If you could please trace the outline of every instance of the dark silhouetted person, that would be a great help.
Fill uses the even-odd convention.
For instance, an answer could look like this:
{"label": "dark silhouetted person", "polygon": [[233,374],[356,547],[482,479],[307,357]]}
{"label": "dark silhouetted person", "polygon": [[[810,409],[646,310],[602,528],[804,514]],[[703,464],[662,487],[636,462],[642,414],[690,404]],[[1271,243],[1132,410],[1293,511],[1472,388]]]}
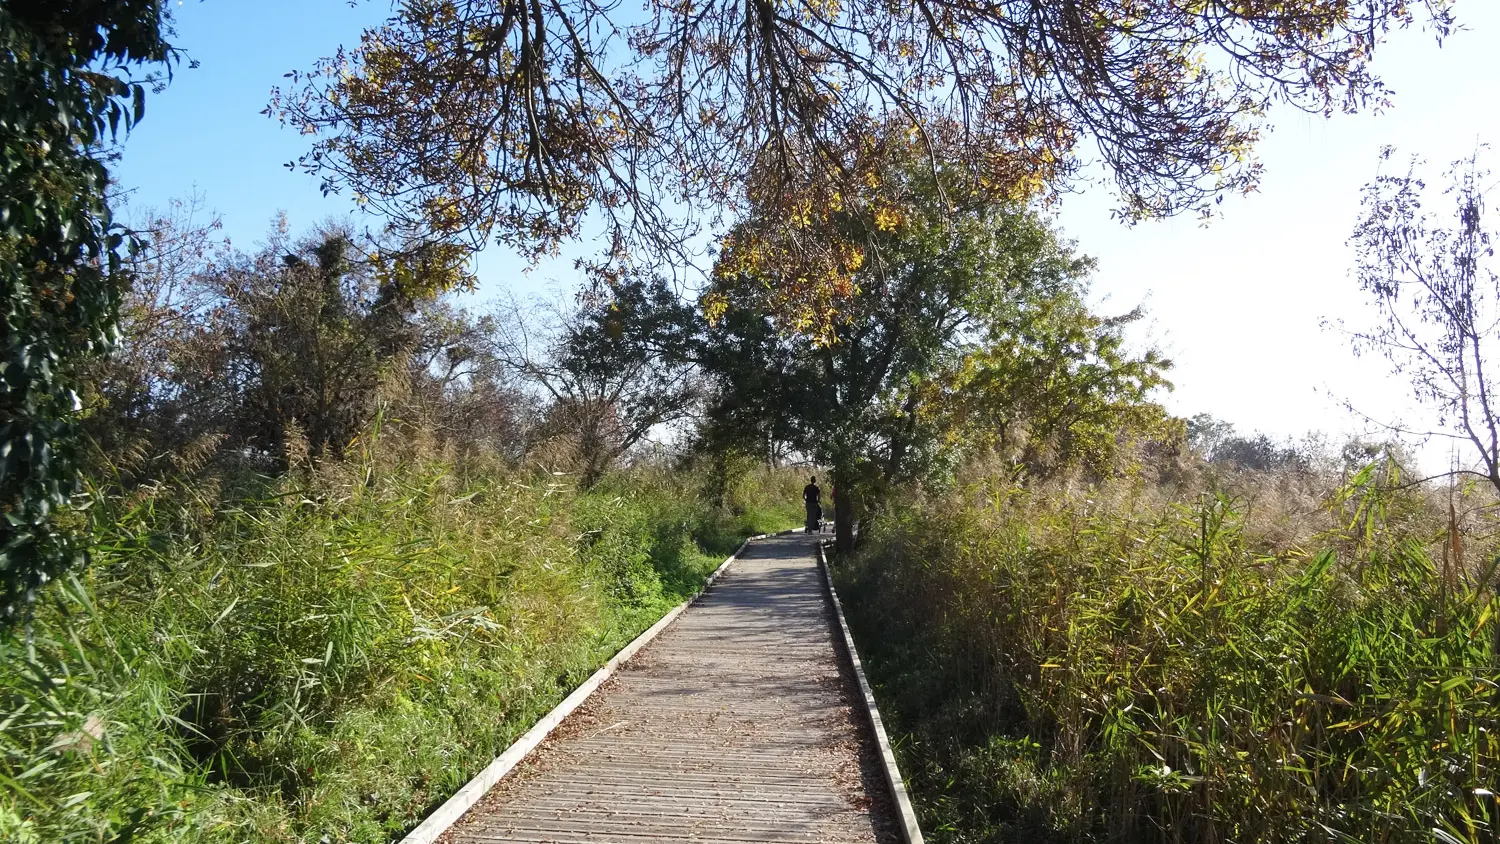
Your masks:
{"label": "dark silhouetted person", "polygon": [[820,502],[821,491],[816,482],[816,477],[812,476],[808,485],[804,489],[803,497],[806,510],[806,516],[805,533],[814,533],[818,531],[822,513]]}

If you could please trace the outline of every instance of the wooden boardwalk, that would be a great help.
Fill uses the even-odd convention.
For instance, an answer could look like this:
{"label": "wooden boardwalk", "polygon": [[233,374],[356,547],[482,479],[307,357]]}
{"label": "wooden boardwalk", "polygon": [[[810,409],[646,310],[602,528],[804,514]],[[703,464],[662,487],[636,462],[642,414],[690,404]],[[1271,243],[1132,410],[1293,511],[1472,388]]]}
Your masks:
{"label": "wooden boardwalk", "polygon": [[468,812],[442,839],[449,844],[489,842],[887,842],[896,840],[878,761],[835,633],[811,537],[791,533],[753,542],[704,597],[629,661],[523,763]]}

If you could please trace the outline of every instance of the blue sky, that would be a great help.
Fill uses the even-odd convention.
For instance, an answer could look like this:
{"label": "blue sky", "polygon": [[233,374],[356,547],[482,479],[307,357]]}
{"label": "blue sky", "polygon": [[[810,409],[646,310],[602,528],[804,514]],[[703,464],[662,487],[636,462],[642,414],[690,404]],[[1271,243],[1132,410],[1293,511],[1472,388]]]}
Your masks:
{"label": "blue sky", "polygon": [[270,91],[288,71],[308,69],[320,57],[332,53],[340,43],[354,43],[365,25],[380,22],[389,8],[380,2],[365,2],[352,6],[340,0],[172,0],[178,31],[174,42],[200,64],[197,68],[180,67],[168,90],[148,100],[146,118],[128,138],[116,177],[130,191],[132,207],[160,206],[198,191],[223,216],[227,233],[239,247],[249,248],[266,232],[277,211],[287,210],[294,228],[307,227],[329,215],[349,213],[353,204],[340,197],[323,199],[316,181],[282,166],[308,150],[307,139],[259,112],[267,106]]}
{"label": "blue sky", "polygon": [[[1259,149],[1267,171],[1259,194],[1224,201],[1222,217],[1206,227],[1188,218],[1125,227],[1109,219],[1112,198],[1101,188],[1065,198],[1057,222],[1101,263],[1093,286],[1102,308],[1124,311],[1144,302],[1151,317],[1137,339],[1162,345],[1177,362],[1169,407],[1182,414],[1209,411],[1244,428],[1291,436],[1316,428],[1341,436],[1363,428],[1338,408],[1344,398],[1375,417],[1420,417],[1377,359],[1353,357],[1345,338],[1321,327],[1325,318],[1365,319],[1368,314],[1348,270],[1353,260],[1344,245],[1356,219],[1359,188],[1376,173],[1378,149],[1386,143],[1430,159],[1434,178],[1448,162],[1470,152],[1478,142],[1499,140],[1500,4],[1490,0],[1458,0],[1456,11],[1465,28],[1438,50],[1429,32],[1400,32],[1377,53],[1376,69],[1396,93],[1396,106],[1385,114],[1325,119],[1287,110],[1273,114],[1275,129]],[[308,67],[389,13],[386,0],[188,0],[175,6],[179,43],[201,66],[182,69],[166,93],[149,99],[146,119],[127,141],[117,176],[135,208],[158,206],[196,191],[222,216],[228,236],[241,248],[254,247],[279,211],[287,212],[294,231],[353,210],[347,198],[322,198],[315,180],[282,166],[307,150],[307,139],[259,113],[285,72]],[[481,298],[538,292],[554,281],[568,283],[568,263],[560,261],[526,274],[521,263],[492,247],[480,260]]]}

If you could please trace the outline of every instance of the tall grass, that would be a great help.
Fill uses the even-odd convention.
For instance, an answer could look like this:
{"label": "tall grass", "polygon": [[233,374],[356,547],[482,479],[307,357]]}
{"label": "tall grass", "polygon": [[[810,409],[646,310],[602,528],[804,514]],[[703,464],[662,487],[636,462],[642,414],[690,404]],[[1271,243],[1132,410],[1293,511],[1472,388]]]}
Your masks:
{"label": "tall grass", "polygon": [[689,594],[738,538],[795,522],[794,497],[782,508],[716,512],[703,506],[692,478],[646,468],[618,476],[583,496],[565,479],[418,459],[392,464],[366,458],[289,478],[231,477],[215,492],[199,481],[124,495],[100,491],[94,503],[96,558],[87,573],[54,586],[31,627],[0,640],[0,841],[386,841],[413,825],[633,636]]}
{"label": "tall grass", "polygon": [[1373,466],[1330,495],[1313,521],[1326,527],[1280,547],[1253,531],[1242,500],[1211,492],[1193,501],[1158,505],[1144,488],[1028,491],[997,481],[955,498],[890,514],[840,573],[855,632],[899,738],[903,770],[913,779],[922,820],[935,841],[1184,842],[1318,841],[1337,842],[1494,841],[1500,729],[1493,549],[1465,548],[1452,519],[1415,489],[1396,492]]}

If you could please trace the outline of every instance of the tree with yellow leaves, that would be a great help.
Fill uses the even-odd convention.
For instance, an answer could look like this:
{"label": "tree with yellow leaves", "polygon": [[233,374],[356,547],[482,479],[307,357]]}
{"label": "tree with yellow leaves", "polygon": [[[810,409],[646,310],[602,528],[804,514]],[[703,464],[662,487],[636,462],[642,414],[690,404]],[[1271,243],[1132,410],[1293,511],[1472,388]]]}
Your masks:
{"label": "tree with yellow leaves", "polygon": [[[1154,352],[1133,355],[1124,343],[1124,326],[1137,315],[1109,320],[1089,312],[1084,297],[1092,261],[1078,255],[1023,202],[993,200],[967,191],[962,168],[931,169],[917,156],[896,155],[883,170],[883,179],[863,197],[871,206],[886,202],[901,209],[900,218],[870,225],[861,214],[848,211],[815,215],[817,226],[761,226],[754,214],[731,233],[702,306],[716,326],[706,336],[699,363],[716,384],[705,438],[713,449],[738,444],[753,453],[768,442],[781,442],[832,470],[838,544],[849,546],[854,520],[884,488],[937,481],[963,459],[995,451],[1034,471],[1083,461],[1106,465],[1117,447],[1133,434],[1155,435],[1172,427],[1163,409],[1152,400],[1170,363]],[[767,294],[805,286],[805,267],[765,261],[761,236],[787,232],[820,242],[822,252],[862,256],[847,266],[848,293],[837,305],[837,316],[816,332],[781,315],[800,306]]]}
{"label": "tree with yellow leaves", "polygon": [[[1038,195],[1068,181],[1090,143],[1116,183],[1121,217],[1131,220],[1188,212],[1207,213],[1224,194],[1254,190],[1261,172],[1253,153],[1273,102],[1317,112],[1356,111],[1386,104],[1387,92],[1370,67],[1386,33],[1423,19],[1441,36],[1453,26],[1449,0],[675,0],[645,0],[639,5],[590,0],[396,0],[392,18],[275,93],[269,111],[316,140],[300,164],[331,189],[348,189],[404,227],[477,245],[495,239],[537,256],[579,236],[591,214],[612,234],[605,263],[687,261],[693,232],[746,213],[774,213],[790,221],[857,191],[868,170],[859,164],[871,136],[897,131],[922,148],[931,162],[960,166],[992,200]],[[876,221],[881,208],[854,209]]]}

